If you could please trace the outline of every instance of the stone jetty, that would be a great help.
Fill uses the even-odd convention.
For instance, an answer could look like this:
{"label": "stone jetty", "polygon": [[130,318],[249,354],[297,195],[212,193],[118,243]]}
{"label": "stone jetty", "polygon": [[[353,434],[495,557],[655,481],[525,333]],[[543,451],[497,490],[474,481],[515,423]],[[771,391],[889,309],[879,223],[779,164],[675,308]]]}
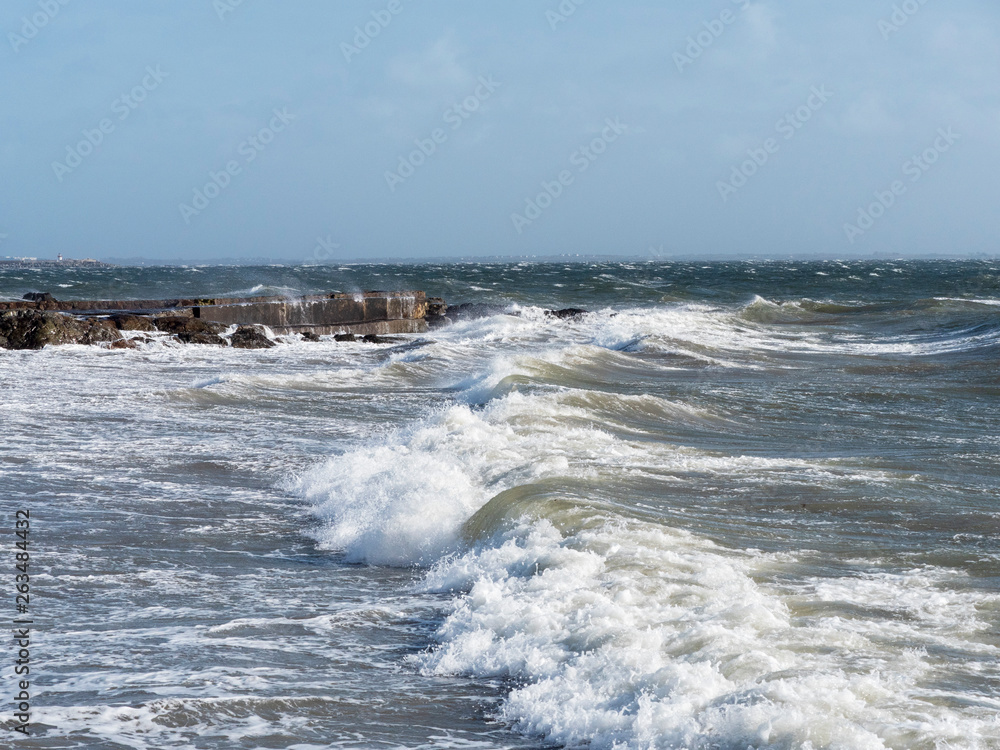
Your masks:
{"label": "stone jetty", "polygon": [[[300,334],[305,338],[314,340],[323,335],[334,335],[341,340],[359,336],[374,340],[376,336],[422,332],[447,313],[447,305],[439,298],[427,298],[422,291],[389,292],[367,291],[354,294],[341,293],[295,297],[202,298],[158,300],[58,301],[49,293],[32,293],[17,301],[0,301],[0,347],[10,349],[38,349],[48,344],[82,343],[127,346],[128,341],[121,331],[158,331],[168,333],[181,342],[261,348],[271,344],[263,332],[265,326],[274,335]],[[228,342],[219,335],[233,326],[238,326]]]}

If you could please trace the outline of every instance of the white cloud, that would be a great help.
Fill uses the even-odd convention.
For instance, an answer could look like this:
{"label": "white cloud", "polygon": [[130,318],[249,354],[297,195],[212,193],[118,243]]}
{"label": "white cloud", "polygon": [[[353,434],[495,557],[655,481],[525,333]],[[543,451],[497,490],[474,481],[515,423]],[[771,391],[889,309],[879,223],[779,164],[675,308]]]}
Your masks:
{"label": "white cloud", "polygon": [[777,12],[764,3],[753,3],[743,13],[743,19],[751,40],[759,55],[765,56],[776,48],[778,44]]}
{"label": "white cloud", "polygon": [[390,81],[412,88],[426,91],[451,90],[469,85],[475,80],[475,76],[461,61],[465,51],[455,42],[453,32],[448,32],[429,47],[413,54],[399,56],[390,60],[386,67]]}
{"label": "white cloud", "polygon": [[847,107],[842,119],[842,125],[847,132],[859,135],[882,135],[897,132],[902,125],[890,112],[890,107],[881,91],[868,90],[863,92]]}

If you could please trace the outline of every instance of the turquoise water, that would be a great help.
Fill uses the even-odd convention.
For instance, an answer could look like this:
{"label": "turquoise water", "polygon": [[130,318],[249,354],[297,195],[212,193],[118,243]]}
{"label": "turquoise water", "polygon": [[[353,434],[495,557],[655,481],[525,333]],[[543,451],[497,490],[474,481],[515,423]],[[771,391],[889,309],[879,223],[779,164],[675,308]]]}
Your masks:
{"label": "turquoise water", "polygon": [[[63,299],[304,293],[417,288],[453,303],[485,303],[480,315],[385,345],[287,342],[254,353],[156,342],[129,352],[70,346],[0,354],[0,471],[5,509],[32,508],[38,641],[32,748],[614,747],[703,748],[1000,748],[1000,525],[998,519],[1000,272],[995,262],[851,262],[837,263],[649,263],[150,268],[0,272],[0,299],[46,290]],[[593,311],[573,320],[552,320],[543,310],[571,305]]]}

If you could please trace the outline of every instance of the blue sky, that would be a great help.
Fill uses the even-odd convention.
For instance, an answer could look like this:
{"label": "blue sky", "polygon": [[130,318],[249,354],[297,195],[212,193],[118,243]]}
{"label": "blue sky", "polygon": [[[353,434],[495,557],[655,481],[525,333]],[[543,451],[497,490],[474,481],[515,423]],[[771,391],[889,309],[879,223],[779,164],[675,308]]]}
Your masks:
{"label": "blue sky", "polygon": [[187,259],[266,257],[296,262],[403,257],[587,254],[663,257],[936,255],[997,253],[1000,216],[995,206],[1000,170],[1000,6],[989,0],[843,0],[715,0],[711,2],[410,0],[6,0],[0,13],[0,255]]}

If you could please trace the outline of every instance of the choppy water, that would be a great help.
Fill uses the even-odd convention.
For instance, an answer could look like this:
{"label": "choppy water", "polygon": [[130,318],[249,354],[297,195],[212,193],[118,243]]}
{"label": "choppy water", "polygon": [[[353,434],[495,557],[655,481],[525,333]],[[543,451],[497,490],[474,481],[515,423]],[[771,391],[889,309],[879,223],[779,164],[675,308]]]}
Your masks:
{"label": "choppy water", "polygon": [[[418,288],[456,302],[489,302],[498,312],[389,345],[291,342],[261,353],[153,344],[134,352],[75,347],[0,353],[0,474],[5,518],[29,505],[33,519],[34,723],[26,748],[128,748],[531,747],[896,749],[1000,748],[1000,373],[1000,267],[986,262],[547,264],[0,271],[0,299],[45,290],[65,299]],[[571,305],[595,311],[574,321],[548,319],[542,309]],[[11,691],[12,656],[2,664],[4,690]]]}

